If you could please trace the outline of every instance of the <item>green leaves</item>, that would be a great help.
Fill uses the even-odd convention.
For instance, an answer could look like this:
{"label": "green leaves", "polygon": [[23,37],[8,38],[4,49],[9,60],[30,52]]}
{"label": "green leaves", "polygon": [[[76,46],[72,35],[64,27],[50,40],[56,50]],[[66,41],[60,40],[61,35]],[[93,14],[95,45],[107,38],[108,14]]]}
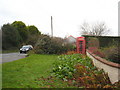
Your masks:
{"label": "green leaves", "polygon": [[28,26],[27,27],[27,28],[29,32],[30,35],[34,35],[41,34],[41,32],[39,32],[38,28],[36,26],[32,25]]}
{"label": "green leaves", "polygon": [[2,46],[3,50],[8,50],[12,48],[12,49],[17,48],[17,49],[21,47],[23,44],[28,44],[29,46],[29,44],[34,46],[37,41],[37,40],[39,36],[40,34],[41,36],[41,32],[39,32],[39,30],[34,25],[28,26],[26,26],[24,22],[20,21],[15,21],[11,24],[5,24],[1,27],[2,33],[2,44],[3,44]]}
{"label": "green leaves", "polygon": [[14,28],[15,26],[15,28],[19,33],[21,37],[22,41],[20,42],[25,42],[26,41],[28,37],[28,33],[26,25],[21,21],[16,21],[11,24]]}
{"label": "green leaves", "polygon": [[40,35],[40,36],[36,44],[35,45],[34,49],[35,53],[40,54],[61,54],[67,52],[70,48],[71,47],[66,47],[69,45],[65,44],[64,39],[57,37],[51,37],[48,35]]}
{"label": "green leaves", "polygon": [[18,42],[21,40],[19,32],[14,28],[16,27],[14,27],[10,24],[4,24],[2,27],[2,45],[3,43],[2,48],[5,49],[9,49],[13,47],[17,47],[20,43]]}
{"label": "green leaves", "polygon": [[69,86],[81,87],[88,88],[113,88],[117,86],[113,85],[115,86],[112,85],[108,76],[107,73],[105,73],[103,69],[99,70],[94,66],[92,60],[86,56],[84,55],[78,54],[75,54],[71,55],[64,55],[58,56],[58,60],[52,65],[54,65],[53,68],[52,75],[59,78],[68,83]]}
{"label": "green leaves", "polygon": [[80,60],[81,57],[79,57],[79,54],[75,54],[71,55],[64,55],[58,56],[58,60],[55,62],[53,68],[54,66],[53,70],[52,74],[53,72],[55,76],[60,78],[64,80],[66,79],[64,78],[68,79],[66,78],[73,78],[73,73],[75,73],[75,71],[76,71],[74,67],[76,63],[80,62],[77,60],[79,59]]}

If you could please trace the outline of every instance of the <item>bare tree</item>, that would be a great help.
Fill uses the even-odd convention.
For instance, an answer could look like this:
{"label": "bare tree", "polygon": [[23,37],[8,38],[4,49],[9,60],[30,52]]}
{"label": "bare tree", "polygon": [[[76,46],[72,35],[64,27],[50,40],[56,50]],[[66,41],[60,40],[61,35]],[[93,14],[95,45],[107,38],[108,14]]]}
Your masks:
{"label": "bare tree", "polygon": [[96,36],[100,36],[108,34],[110,30],[108,29],[104,22],[98,23],[95,24],[90,26],[88,23],[84,22],[81,26],[80,29],[81,27],[81,34],[84,35],[89,35],[93,36],[91,35]]}

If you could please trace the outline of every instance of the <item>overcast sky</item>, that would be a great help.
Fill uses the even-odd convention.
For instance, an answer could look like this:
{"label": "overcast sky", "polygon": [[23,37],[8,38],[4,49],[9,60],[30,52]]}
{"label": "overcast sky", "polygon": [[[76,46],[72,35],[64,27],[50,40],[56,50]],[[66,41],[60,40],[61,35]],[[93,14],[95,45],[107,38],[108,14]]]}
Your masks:
{"label": "overcast sky", "polygon": [[97,22],[105,22],[107,26],[111,31],[109,35],[116,36],[118,35],[118,1],[120,0],[0,0],[0,26],[7,23],[11,23],[15,21],[22,21],[27,25],[35,25],[42,33],[47,34],[51,34],[51,16],[53,16],[53,22],[54,36],[64,37],[70,35],[76,37],[80,36],[80,25],[85,22],[87,22],[91,24]]}

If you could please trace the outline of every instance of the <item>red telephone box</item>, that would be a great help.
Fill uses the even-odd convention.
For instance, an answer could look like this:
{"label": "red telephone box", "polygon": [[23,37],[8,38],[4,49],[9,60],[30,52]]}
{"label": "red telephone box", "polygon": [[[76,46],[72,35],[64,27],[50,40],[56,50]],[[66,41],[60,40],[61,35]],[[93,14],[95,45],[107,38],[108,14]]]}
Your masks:
{"label": "red telephone box", "polygon": [[77,53],[84,54],[85,54],[85,37],[77,37],[76,41]]}

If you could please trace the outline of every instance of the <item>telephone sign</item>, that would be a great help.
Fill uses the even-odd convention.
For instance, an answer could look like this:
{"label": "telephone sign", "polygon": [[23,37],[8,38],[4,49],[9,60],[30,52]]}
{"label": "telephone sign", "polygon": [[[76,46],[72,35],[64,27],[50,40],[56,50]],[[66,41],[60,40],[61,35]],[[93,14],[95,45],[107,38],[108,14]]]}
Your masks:
{"label": "telephone sign", "polygon": [[76,41],[77,53],[84,54],[85,54],[85,37],[77,37]]}

